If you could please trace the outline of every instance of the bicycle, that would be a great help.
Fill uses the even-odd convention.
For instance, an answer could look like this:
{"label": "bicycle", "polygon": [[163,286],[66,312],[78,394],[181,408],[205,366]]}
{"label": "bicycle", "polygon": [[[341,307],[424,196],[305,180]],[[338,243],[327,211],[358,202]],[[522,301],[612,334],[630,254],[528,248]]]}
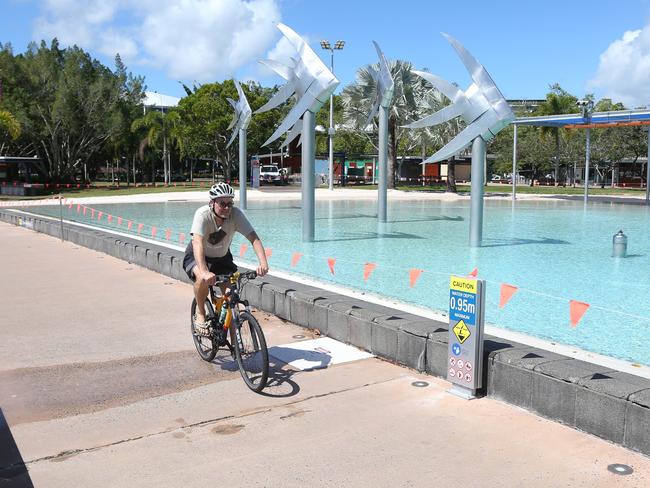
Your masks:
{"label": "bicycle", "polygon": [[[194,298],[191,307],[191,329],[193,340],[199,355],[202,359],[208,362],[212,361],[221,347],[227,347],[237,363],[244,382],[252,391],[259,392],[266,386],[269,368],[268,352],[265,338],[262,330],[258,322],[251,312],[250,307],[247,300],[241,300],[240,291],[247,281],[258,276],[255,271],[237,272],[227,275],[218,275],[216,284],[209,286],[209,295],[205,303],[206,321],[208,325],[208,333],[203,333],[196,329],[194,320],[197,303]],[[217,295],[216,290],[220,284],[229,286],[225,295]],[[225,316],[221,322],[220,317],[223,306],[225,309]]]}

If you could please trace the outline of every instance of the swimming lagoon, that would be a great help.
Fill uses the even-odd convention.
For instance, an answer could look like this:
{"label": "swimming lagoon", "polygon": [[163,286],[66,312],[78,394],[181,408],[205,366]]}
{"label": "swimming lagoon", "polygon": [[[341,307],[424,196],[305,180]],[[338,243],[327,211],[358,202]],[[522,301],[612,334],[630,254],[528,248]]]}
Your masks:
{"label": "swimming lagoon", "polygon": [[[650,365],[650,212],[646,206],[562,201],[488,201],[485,206],[482,247],[474,249],[468,247],[469,201],[410,200],[389,202],[388,223],[379,227],[376,218],[376,203],[371,200],[342,200],[316,201],[315,243],[301,243],[301,202],[294,200],[250,201],[246,213],[271,254],[270,267],[443,312],[447,311],[450,274],[466,275],[477,267],[479,276],[487,281],[486,321],[499,327],[628,361]],[[139,223],[143,223],[141,234],[151,238],[150,225],[157,228],[156,239],[178,243],[179,233],[189,234],[193,213],[200,204],[187,202],[94,204],[95,217],[66,207],[64,218],[136,234]],[[612,259],[612,237],[621,228],[629,238],[627,259]],[[569,323],[569,299],[591,305],[575,329]],[[503,282],[519,288],[505,307],[499,309],[500,287]],[[58,217],[59,207],[42,206],[28,210]],[[414,287],[409,286],[410,269],[423,269]],[[245,239],[239,236],[233,241],[232,251],[236,258]],[[254,264],[254,256],[250,247],[241,259]],[[366,263],[376,264],[376,268],[364,279]],[[301,254],[296,266],[291,266],[296,252]],[[128,232],[127,219],[134,223]]]}

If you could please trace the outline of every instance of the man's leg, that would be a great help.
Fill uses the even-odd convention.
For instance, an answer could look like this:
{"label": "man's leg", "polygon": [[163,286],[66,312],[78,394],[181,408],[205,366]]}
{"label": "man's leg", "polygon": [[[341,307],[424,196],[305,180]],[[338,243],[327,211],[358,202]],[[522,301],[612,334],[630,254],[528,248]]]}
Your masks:
{"label": "man's leg", "polygon": [[[194,286],[194,293],[197,303],[196,313],[197,317],[197,321],[200,323],[205,323],[206,321],[205,302],[208,296],[209,290],[209,286],[202,281],[195,278],[193,288]],[[192,271],[195,277],[198,275],[198,266],[194,266]]]}

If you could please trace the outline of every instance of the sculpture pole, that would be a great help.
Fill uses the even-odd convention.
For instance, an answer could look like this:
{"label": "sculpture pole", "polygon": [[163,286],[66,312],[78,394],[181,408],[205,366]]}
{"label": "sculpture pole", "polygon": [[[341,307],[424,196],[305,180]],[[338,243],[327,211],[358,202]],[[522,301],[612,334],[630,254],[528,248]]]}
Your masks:
{"label": "sculpture pole", "polygon": [[379,108],[379,152],[378,156],[379,160],[379,174],[378,197],[378,218],[379,222],[387,222],[387,190],[388,176],[387,165],[388,127],[388,108],[381,106]]}
{"label": "sculpture pole", "polygon": [[239,166],[240,200],[239,205],[241,209],[246,210],[247,208],[246,188],[247,172],[247,136],[246,129],[239,129]]}
{"label": "sculpture pole", "polygon": [[471,198],[470,221],[470,247],[480,247],[482,240],[483,208],[484,198],[484,182],[486,155],[486,143],[483,138],[479,136],[473,140],[472,148],[471,171]]}
{"label": "sculpture pole", "polygon": [[302,191],[302,205],[303,221],[302,228],[303,242],[313,242],[315,235],[314,228],[315,214],[315,115],[312,111],[306,110],[303,116],[302,143],[301,153]]}

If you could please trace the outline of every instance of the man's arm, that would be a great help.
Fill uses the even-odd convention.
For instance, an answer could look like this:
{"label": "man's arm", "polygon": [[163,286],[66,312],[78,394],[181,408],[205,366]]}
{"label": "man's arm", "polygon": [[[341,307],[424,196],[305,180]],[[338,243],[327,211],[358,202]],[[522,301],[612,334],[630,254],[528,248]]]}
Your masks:
{"label": "man's arm", "polygon": [[216,281],[216,276],[208,270],[203,248],[203,236],[195,233],[192,238],[192,244],[194,256],[198,269],[198,276],[194,276],[198,280],[203,281],[210,285],[214,284]]}
{"label": "man's arm", "polygon": [[262,243],[255,231],[252,232],[245,236],[251,243],[259,261],[259,265],[256,269],[258,276],[263,276],[267,274],[269,268],[264,248]]}

